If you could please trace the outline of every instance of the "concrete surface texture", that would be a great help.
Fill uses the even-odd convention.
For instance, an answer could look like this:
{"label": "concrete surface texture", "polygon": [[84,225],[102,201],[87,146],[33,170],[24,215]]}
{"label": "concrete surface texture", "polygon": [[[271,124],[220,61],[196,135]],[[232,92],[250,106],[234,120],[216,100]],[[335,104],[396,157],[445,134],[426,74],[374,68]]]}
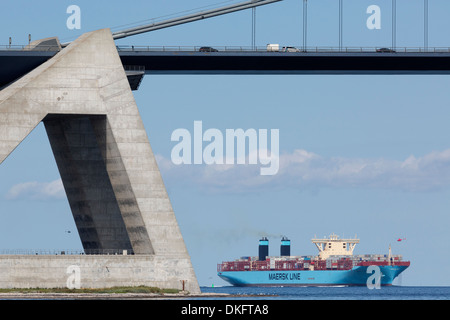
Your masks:
{"label": "concrete surface texture", "polygon": [[19,143],[43,120],[84,249],[111,249],[126,250],[135,254],[157,257],[148,261],[154,261],[154,272],[173,276],[172,281],[188,280],[190,292],[199,292],[197,281],[184,241],[181,234],[126,75],[109,29],[103,29],[83,35],[48,61],[0,91],[0,165]]}
{"label": "concrete surface texture", "polygon": [[[180,259],[154,255],[60,255],[56,256],[44,255],[31,256],[21,255],[5,255],[0,258],[0,288],[82,288],[100,288],[123,287],[142,286],[179,289],[183,288],[183,281],[189,268],[188,260],[180,261]],[[191,293],[199,293],[196,283],[189,283],[195,279],[184,281],[185,289]],[[172,265],[178,265],[175,270]]]}

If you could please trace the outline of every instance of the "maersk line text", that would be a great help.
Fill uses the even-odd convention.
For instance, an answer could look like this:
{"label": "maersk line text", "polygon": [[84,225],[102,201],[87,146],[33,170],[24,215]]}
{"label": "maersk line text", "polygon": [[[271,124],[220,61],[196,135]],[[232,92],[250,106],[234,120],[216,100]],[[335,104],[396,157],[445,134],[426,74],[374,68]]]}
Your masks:
{"label": "maersk line text", "polygon": [[269,280],[300,280],[300,272],[296,273],[288,273],[282,272],[279,272],[275,273],[269,273]]}

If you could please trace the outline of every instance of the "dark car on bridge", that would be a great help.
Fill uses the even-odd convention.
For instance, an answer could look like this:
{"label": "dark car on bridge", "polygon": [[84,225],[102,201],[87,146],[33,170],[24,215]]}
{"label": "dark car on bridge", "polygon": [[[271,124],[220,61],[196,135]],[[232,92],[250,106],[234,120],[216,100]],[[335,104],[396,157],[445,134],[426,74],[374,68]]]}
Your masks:
{"label": "dark car on bridge", "polygon": [[210,47],[201,47],[199,50],[199,52],[218,52],[218,50],[214,48]]}
{"label": "dark car on bridge", "polygon": [[392,49],[388,48],[380,48],[375,50],[377,51],[375,52],[382,53],[395,53],[396,51]]}

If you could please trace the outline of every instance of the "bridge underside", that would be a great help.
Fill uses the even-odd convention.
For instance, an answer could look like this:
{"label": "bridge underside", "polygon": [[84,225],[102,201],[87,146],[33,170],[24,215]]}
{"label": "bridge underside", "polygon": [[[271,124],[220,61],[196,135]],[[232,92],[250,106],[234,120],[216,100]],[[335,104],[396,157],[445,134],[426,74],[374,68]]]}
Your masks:
{"label": "bridge underside", "polygon": [[446,53],[378,53],[374,52],[356,53],[323,53],[313,52],[309,53],[297,52],[213,52],[209,53],[195,52],[157,52],[135,51],[119,51],[123,65],[136,65],[143,66],[148,74],[253,74],[257,75],[268,74],[316,74],[331,75],[398,74],[409,74],[413,75],[428,74],[450,74],[450,52]]}
{"label": "bridge underside", "polygon": [[[187,280],[187,291],[199,292],[197,280],[154,156],[124,69],[109,30],[105,29],[83,35],[66,48],[0,91],[0,165],[40,122],[44,123],[82,243],[86,253],[91,250],[125,252],[134,256],[142,256],[143,270],[149,270],[149,278],[132,266],[133,259],[122,256],[115,265],[124,272],[96,272],[100,269],[108,268],[108,258],[97,268],[88,261],[97,263],[101,260],[65,259],[58,258],[34,259],[1,257],[2,271],[0,277],[0,286],[11,287],[29,286],[44,287],[57,282],[59,286],[66,286],[61,281],[66,275],[67,263],[77,261],[90,275],[83,284],[88,287],[110,286],[119,283],[113,276],[126,278],[136,285],[152,285],[165,288],[179,288],[182,280]],[[19,270],[7,270],[8,266],[12,268],[21,261],[31,264]],[[42,274],[42,270],[51,265],[53,269]]]}
{"label": "bridge underside", "polygon": [[[302,74],[359,75],[370,74],[405,75],[450,74],[450,52],[413,53],[339,52],[330,53],[318,52],[241,52],[237,51],[219,52],[124,50],[119,49],[119,55],[124,67],[136,67],[148,74],[290,74]],[[10,51],[0,51],[0,87],[7,85],[38,66],[54,56],[55,52],[31,51]],[[133,74],[128,70],[130,84],[134,83]],[[133,90],[139,87],[132,85]]]}

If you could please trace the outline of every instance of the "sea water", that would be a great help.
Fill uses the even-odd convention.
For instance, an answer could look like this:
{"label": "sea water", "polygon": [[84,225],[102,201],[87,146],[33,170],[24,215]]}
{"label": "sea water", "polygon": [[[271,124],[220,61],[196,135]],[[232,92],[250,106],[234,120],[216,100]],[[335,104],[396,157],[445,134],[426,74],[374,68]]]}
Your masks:
{"label": "sea water", "polygon": [[240,299],[263,300],[450,300],[450,287],[438,286],[429,287],[421,286],[396,286],[382,287],[379,289],[369,289],[366,287],[341,286],[311,287],[244,287],[225,286],[221,287],[201,287],[201,292],[224,293],[232,295],[226,298],[204,298],[207,299]]}

